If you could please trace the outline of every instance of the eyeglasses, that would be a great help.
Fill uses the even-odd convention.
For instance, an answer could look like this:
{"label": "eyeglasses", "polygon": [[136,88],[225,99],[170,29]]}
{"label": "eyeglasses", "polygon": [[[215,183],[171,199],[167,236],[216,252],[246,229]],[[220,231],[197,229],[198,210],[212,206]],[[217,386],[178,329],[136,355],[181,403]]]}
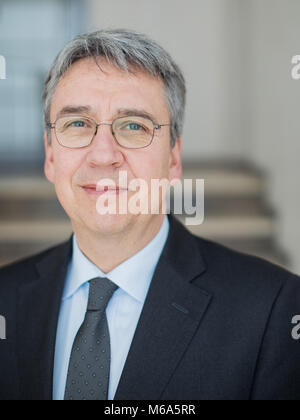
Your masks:
{"label": "eyeglasses", "polygon": [[101,123],[97,124],[93,119],[84,116],[74,115],[59,118],[54,124],[48,124],[48,128],[54,129],[57,140],[60,145],[66,148],[75,149],[83,148],[89,146],[98,132],[98,128],[102,125],[110,126],[112,134],[119,145],[128,149],[140,149],[150,146],[153,141],[155,131],[160,129],[165,126],[171,126],[171,124],[163,124],[157,125],[149,118],[137,116],[128,116],[116,118],[112,123]]}

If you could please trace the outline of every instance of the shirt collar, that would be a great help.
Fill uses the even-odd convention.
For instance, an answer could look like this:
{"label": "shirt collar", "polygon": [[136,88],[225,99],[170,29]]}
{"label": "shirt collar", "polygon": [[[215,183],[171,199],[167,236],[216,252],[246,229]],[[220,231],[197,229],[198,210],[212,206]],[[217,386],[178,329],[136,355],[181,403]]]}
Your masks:
{"label": "shirt collar", "polygon": [[136,254],[122,263],[110,272],[105,274],[83,254],[80,249],[75,235],[73,235],[73,255],[69,266],[67,278],[63,296],[63,300],[69,298],[76,293],[79,288],[93,278],[102,277],[108,278],[124,291],[137,300],[144,303],[154,272],[168,237],[169,229],[169,221],[167,216],[166,216],[159,232],[146,246]]}

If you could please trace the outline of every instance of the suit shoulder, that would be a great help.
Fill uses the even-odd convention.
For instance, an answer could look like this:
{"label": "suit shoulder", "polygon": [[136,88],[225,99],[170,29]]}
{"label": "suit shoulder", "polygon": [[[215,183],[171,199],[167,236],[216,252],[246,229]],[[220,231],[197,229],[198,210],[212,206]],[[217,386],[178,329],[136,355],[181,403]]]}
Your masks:
{"label": "suit shoulder", "polygon": [[14,284],[27,279],[35,275],[36,271],[36,265],[48,255],[54,252],[59,252],[60,249],[66,246],[66,243],[54,246],[29,257],[27,257],[0,268],[0,290],[3,290],[3,288],[10,287]]}
{"label": "suit shoulder", "polygon": [[286,269],[261,258],[249,255],[236,251],[214,242],[194,236],[195,237],[202,254],[211,273],[229,283],[237,283],[241,285],[251,285],[260,289],[269,289],[279,288],[285,285],[300,290],[300,277],[290,272]]}

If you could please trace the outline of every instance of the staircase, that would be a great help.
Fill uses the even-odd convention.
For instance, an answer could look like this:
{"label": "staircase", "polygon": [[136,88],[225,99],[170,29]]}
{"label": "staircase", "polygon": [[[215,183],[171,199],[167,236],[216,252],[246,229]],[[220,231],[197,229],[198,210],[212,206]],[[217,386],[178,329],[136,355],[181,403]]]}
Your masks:
{"label": "staircase", "polygon": [[[264,178],[262,174],[249,168],[245,165],[198,165],[185,164],[184,179],[205,179],[205,222],[199,226],[187,226],[196,235],[213,240],[243,252],[256,255],[283,266],[287,266],[288,262],[286,258],[276,245],[274,238],[274,224],[277,218],[264,199]],[[21,175],[8,176],[0,174],[0,267],[21,258],[31,255],[67,239],[71,233],[71,227],[67,217],[57,201],[53,186],[44,179],[42,175],[27,174],[27,176]],[[178,216],[183,222],[185,216]]]}
{"label": "staircase", "polygon": [[[264,174],[250,167],[246,164],[226,164],[206,164],[185,165],[184,177],[188,179],[205,179],[205,219],[203,224],[198,226],[187,226],[188,229],[198,236],[215,241],[238,251],[258,256],[281,266],[288,267],[288,259],[276,243],[275,234],[276,215],[265,200],[265,192],[266,186]],[[183,222],[185,217],[179,217]]]}

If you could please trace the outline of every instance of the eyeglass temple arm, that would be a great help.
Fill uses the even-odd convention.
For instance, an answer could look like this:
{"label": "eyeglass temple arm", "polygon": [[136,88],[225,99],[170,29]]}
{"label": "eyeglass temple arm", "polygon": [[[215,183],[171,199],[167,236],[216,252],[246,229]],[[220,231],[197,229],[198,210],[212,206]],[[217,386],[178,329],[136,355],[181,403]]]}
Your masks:
{"label": "eyeglass temple arm", "polygon": [[171,124],[159,124],[155,126],[155,129],[158,130],[162,128],[163,127],[167,126],[171,126]]}

